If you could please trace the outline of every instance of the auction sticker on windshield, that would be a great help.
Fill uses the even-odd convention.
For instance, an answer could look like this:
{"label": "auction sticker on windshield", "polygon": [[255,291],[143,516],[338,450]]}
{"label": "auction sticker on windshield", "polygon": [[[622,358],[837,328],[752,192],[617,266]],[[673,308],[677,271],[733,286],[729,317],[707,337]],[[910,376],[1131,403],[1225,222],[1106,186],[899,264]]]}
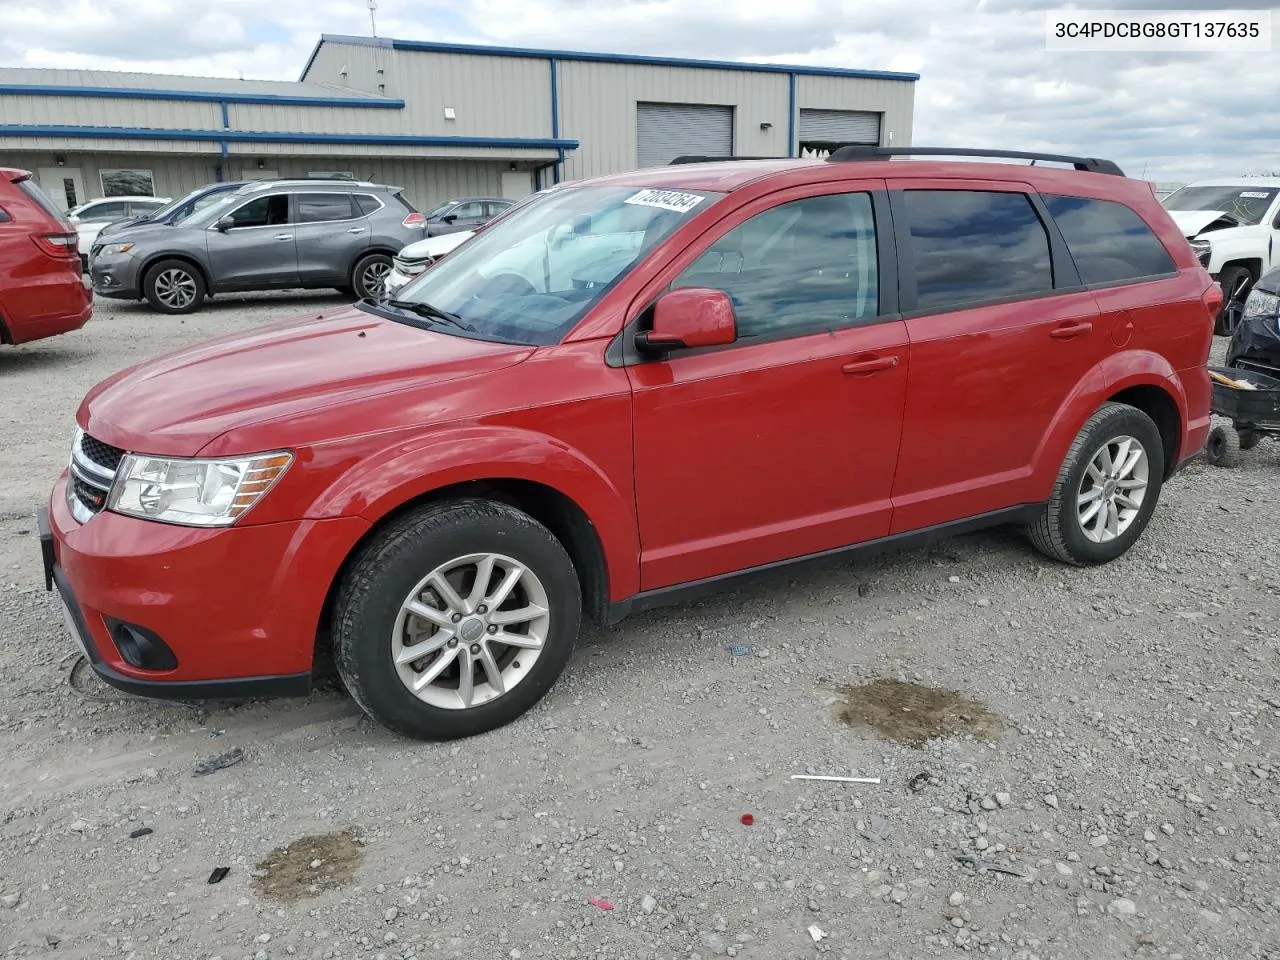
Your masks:
{"label": "auction sticker on windshield", "polygon": [[1270,194],[1266,192],[1254,191],[1244,191],[1238,195],[1242,198],[1269,199]]}
{"label": "auction sticker on windshield", "polygon": [[654,207],[682,213],[686,213],[692,210],[702,202],[704,198],[698,195],[677,191],[654,189],[647,189],[639,192],[626,199],[624,203]]}

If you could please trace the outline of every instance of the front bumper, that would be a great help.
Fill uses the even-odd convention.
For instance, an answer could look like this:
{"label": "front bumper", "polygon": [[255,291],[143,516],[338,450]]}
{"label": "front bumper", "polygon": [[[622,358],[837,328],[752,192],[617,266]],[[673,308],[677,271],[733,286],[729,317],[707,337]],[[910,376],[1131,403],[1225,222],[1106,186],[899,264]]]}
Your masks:
{"label": "front bumper", "polygon": [[66,502],[66,474],[55,485],[48,508],[38,518],[46,586],[56,589],[67,611],[68,626],[101,679],[126,692],[164,699],[227,698],[300,695],[310,690],[314,646],[329,588],[345,556],[369,525],[355,518],[210,529],[187,528],[101,512],[82,525],[73,518]]}
{"label": "front bumper", "polygon": [[394,296],[402,288],[421,274],[420,273],[411,275],[404,272],[397,267],[393,266],[392,270],[388,273],[384,281],[385,289],[388,296]]}
{"label": "front bumper", "polygon": [[138,300],[142,298],[138,273],[139,262],[131,256],[117,256],[105,261],[98,255],[90,260],[88,269],[93,292],[97,295],[109,298]]}

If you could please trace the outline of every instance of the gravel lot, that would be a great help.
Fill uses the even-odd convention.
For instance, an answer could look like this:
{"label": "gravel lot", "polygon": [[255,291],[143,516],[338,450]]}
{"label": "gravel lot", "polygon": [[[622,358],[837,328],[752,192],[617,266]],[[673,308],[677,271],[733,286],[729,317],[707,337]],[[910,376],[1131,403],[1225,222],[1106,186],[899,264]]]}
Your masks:
{"label": "gravel lot", "polygon": [[[217,302],[185,322],[103,301],[85,331],[0,354],[0,624],[0,956],[79,958],[466,958],[921,958],[975,953],[998,958],[1280,957],[1280,698],[1278,668],[1280,443],[1264,442],[1237,471],[1194,464],[1168,487],[1145,539],[1122,561],[1084,572],[1041,560],[1016,533],[981,534],[869,563],[834,563],[585,635],[565,677],[539,707],[516,724],[475,740],[440,746],[402,742],[368,721],[332,686],[304,700],[190,707],[125,699],[79,674],[55,604],[42,585],[32,514],[65,460],[75,408],[84,390],[116,369],[163,350],[339,300],[312,296]],[[887,713],[849,689],[883,678],[922,686]],[[239,747],[244,761],[206,776],[192,776],[201,760]],[[803,772],[881,777],[879,786],[790,780]],[[976,700],[935,719],[933,687]],[[915,747],[912,735],[938,727],[952,732]],[[231,868],[221,884],[206,883],[217,866]]]}

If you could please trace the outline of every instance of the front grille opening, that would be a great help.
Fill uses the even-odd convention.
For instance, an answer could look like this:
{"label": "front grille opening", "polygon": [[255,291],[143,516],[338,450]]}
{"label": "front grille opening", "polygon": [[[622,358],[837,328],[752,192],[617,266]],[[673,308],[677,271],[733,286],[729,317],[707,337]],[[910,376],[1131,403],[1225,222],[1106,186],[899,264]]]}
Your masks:
{"label": "front grille opening", "polygon": [[114,472],[118,467],[126,452],[122,450],[85,434],[80,439],[80,449],[84,457],[107,470]]}
{"label": "front grille opening", "polygon": [[105,505],[107,495],[106,491],[87,483],[78,477],[73,475],[71,479],[72,491],[77,500],[85,507],[94,513],[100,512]]}

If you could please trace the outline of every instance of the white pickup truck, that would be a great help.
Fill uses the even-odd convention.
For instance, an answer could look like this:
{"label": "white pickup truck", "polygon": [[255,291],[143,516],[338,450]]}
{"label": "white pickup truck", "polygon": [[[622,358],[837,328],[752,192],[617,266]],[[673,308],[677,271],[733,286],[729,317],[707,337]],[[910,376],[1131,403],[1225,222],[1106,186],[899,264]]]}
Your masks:
{"label": "white pickup truck", "polygon": [[1240,321],[1245,301],[1258,278],[1280,263],[1280,178],[1248,178],[1207,180],[1189,184],[1168,195],[1162,202],[1195,251],[1200,261],[1224,289],[1224,302],[1215,333],[1229,336]]}

